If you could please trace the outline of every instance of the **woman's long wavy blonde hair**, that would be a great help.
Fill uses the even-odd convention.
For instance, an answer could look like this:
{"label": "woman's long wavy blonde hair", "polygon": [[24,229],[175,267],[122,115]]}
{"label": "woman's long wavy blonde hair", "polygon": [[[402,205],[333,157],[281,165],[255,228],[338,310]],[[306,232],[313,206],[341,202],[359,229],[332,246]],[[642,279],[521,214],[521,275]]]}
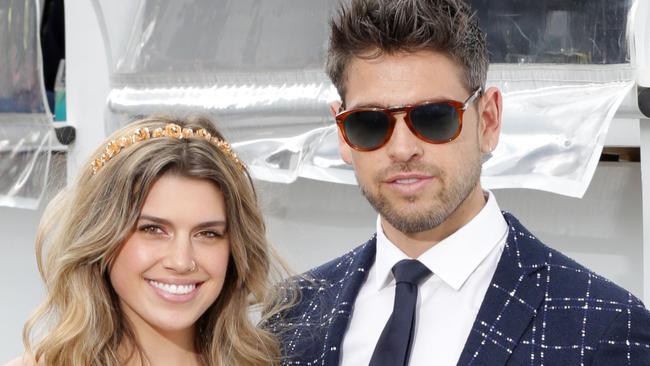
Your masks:
{"label": "woman's long wavy blonde hair", "polygon": [[[150,138],[123,149],[94,174],[88,163],[73,185],[60,192],[47,207],[39,228],[36,241],[36,253],[39,270],[47,290],[47,298],[25,325],[23,338],[27,351],[39,364],[57,366],[84,365],[123,365],[136,351],[142,360],[147,360],[120,308],[118,298],[110,283],[108,273],[121,245],[131,234],[147,194],[158,178],[167,173],[213,181],[223,193],[226,205],[231,253],[225,284],[216,301],[198,320],[195,346],[205,365],[274,365],[279,363],[280,349],[277,339],[266,331],[255,327],[249,317],[250,303],[261,303],[279,295],[270,292],[273,253],[265,238],[265,226],[250,177],[233,158],[205,139]],[[202,127],[215,137],[223,138],[210,121],[200,118],[182,120],[163,117],[151,117],[134,122],[114,133],[107,141],[132,134],[135,129],[147,127],[151,130],[173,123],[196,130]],[[126,356],[118,351],[126,345],[133,351]],[[106,144],[94,152],[93,158],[101,155]],[[269,311],[263,318],[271,317],[276,311]]]}

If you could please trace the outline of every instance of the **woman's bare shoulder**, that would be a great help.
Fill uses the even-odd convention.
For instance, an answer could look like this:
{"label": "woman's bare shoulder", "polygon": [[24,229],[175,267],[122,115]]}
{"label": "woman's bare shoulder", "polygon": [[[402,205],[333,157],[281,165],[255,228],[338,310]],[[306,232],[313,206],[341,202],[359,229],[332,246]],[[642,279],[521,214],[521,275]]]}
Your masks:
{"label": "woman's bare shoulder", "polygon": [[36,365],[32,356],[24,355],[9,361],[5,366],[34,366]]}

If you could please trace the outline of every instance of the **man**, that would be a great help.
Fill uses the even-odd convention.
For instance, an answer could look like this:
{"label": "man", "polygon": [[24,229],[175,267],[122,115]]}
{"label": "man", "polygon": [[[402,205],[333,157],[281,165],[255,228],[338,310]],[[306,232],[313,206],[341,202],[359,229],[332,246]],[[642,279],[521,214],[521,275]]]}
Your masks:
{"label": "man", "polygon": [[501,124],[502,98],[497,88],[484,89],[488,63],[485,37],[467,5],[461,0],[352,0],[332,21],[327,70],[343,101],[331,107],[339,128],[341,157],[353,166],[362,192],[379,214],[376,235],[362,246],[309,272],[306,279],[296,281],[302,291],[298,303],[272,324],[272,329],[280,332],[287,365],[603,365],[650,365],[650,314],[636,297],[541,243],[510,214],[502,213],[493,195],[480,185],[481,160],[497,146]]}

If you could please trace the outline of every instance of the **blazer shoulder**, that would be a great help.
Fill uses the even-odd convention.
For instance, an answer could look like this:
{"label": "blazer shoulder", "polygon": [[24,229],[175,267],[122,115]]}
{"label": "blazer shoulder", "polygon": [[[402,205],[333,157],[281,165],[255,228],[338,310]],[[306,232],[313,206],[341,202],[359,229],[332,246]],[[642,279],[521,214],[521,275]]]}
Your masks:
{"label": "blazer shoulder", "polygon": [[294,306],[299,305],[312,296],[314,293],[325,294],[333,284],[345,282],[349,277],[350,271],[358,270],[360,268],[365,269],[371,265],[374,259],[375,247],[375,235],[363,244],[338,257],[298,275],[288,278],[275,286],[284,290],[277,292],[282,293],[287,291],[299,294],[298,301]]}
{"label": "blazer shoulder", "polygon": [[321,355],[332,324],[337,323],[339,318],[349,313],[349,303],[354,295],[354,290],[365,276],[364,272],[374,261],[375,245],[374,237],[364,244],[342,255],[304,273],[288,279],[281,285],[295,295],[290,302],[280,301],[288,305],[285,309],[271,317],[263,326],[279,337],[283,356],[288,359],[313,360],[312,356]]}
{"label": "blazer shoulder", "polygon": [[547,247],[547,251],[551,254],[548,268],[551,273],[550,278],[556,278],[551,283],[551,287],[565,289],[569,292],[578,289],[586,289],[585,294],[591,298],[596,304],[600,302],[605,303],[620,304],[632,307],[637,307],[644,308],[643,302],[626,289],[615,283],[606,277],[595,272],[566,255],[554,249],[542,244]]}
{"label": "blazer shoulder", "polygon": [[635,307],[644,307],[643,303],[628,291],[613,282],[604,276],[598,274],[559,251],[545,244],[531,233],[512,215],[508,213],[503,213],[509,225],[511,233],[508,241],[510,245],[516,247],[507,249],[517,258],[518,265],[528,268],[546,268],[546,275],[549,287],[548,291],[551,298],[583,298],[587,296],[596,304],[601,303],[609,303]]}
{"label": "blazer shoulder", "polygon": [[[368,259],[374,259],[375,237],[373,234],[373,237],[363,244],[338,257],[308,271],[301,276],[319,281],[325,280],[328,281],[332,281],[341,280],[350,269],[350,265],[356,264],[363,267],[368,267]],[[374,258],[367,258],[372,256]]]}
{"label": "blazer shoulder", "polygon": [[[562,253],[549,248],[553,254],[553,258],[548,267],[549,278],[555,278],[549,284],[547,304],[555,309],[557,320],[560,316],[566,324],[574,324],[582,329],[583,339],[587,339],[584,343],[592,346],[594,353],[592,365],[650,365],[650,314],[641,300],[630,292],[603,276],[588,269]],[[559,332],[561,334],[570,334],[571,330]],[[565,329],[557,327],[556,330]],[[569,319],[573,316],[573,322]]]}

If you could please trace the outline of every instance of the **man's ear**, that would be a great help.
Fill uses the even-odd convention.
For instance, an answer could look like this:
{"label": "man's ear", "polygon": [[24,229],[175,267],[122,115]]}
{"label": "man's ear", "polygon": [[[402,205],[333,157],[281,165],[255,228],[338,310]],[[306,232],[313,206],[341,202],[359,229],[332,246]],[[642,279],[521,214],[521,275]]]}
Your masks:
{"label": "man's ear", "polygon": [[482,153],[487,154],[493,151],[496,147],[498,143],[501,128],[502,108],[502,96],[498,88],[492,87],[485,91],[480,99],[479,106],[480,119],[479,122],[479,146]]}
{"label": "man's ear", "polygon": [[339,111],[342,104],[341,101],[334,101],[329,103],[330,113],[333,118],[337,115]]}
{"label": "man's ear", "polygon": [[[349,145],[345,141],[341,132],[337,124],[337,129],[339,144],[339,152],[343,161],[350,165],[352,164],[351,153]],[[330,112],[333,118],[338,114],[341,106],[341,101],[335,101],[330,103]]]}

